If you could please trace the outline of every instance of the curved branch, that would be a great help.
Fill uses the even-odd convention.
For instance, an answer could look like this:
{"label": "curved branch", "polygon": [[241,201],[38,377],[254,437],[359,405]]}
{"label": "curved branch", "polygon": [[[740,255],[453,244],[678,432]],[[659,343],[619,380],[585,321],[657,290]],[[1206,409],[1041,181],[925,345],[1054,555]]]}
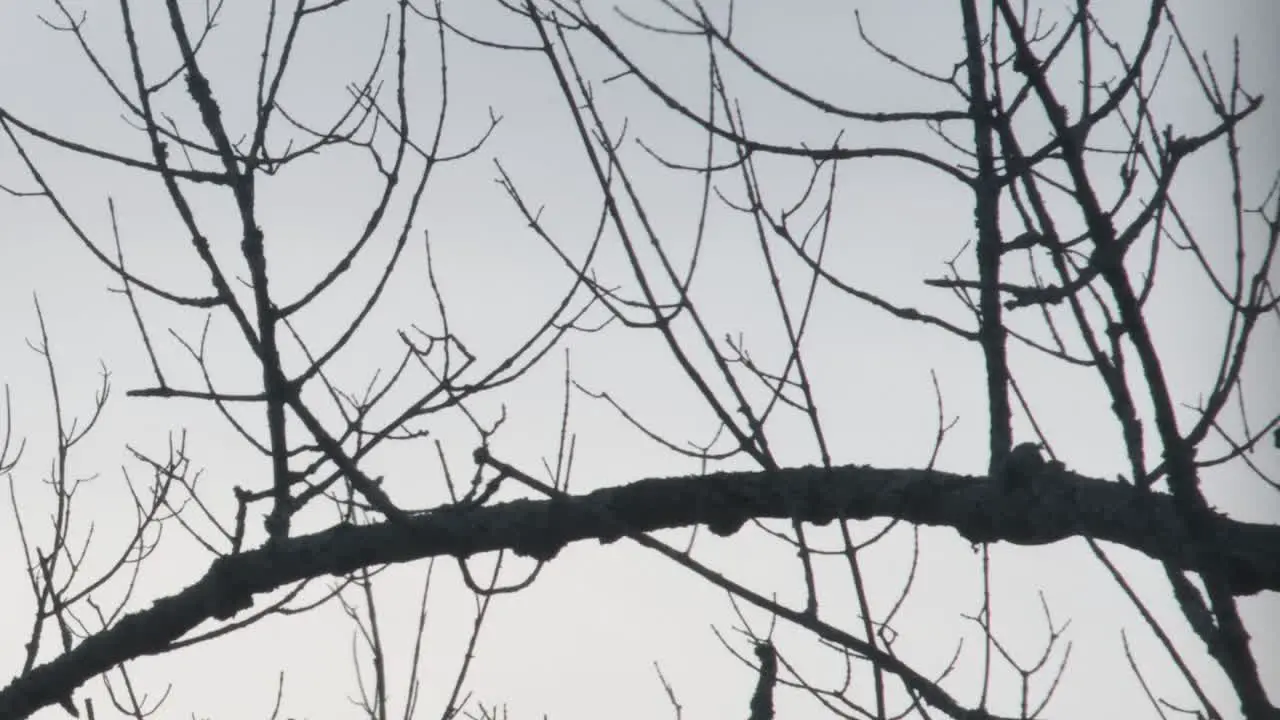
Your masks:
{"label": "curved branch", "polygon": [[[1175,568],[1194,571],[1201,554],[1180,520],[1169,495],[1140,491],[1126,484],[1089,478],[1047,464],[1023,491],[1010,493],[983,477],[917,469],[888,469],[860,466],[788,468],[774,472],[745,472],[648,479],[557,500],[520,500],[474,509],[447,507],[409,515],[405,519],[360,526],[341,524],[319,533],[285,539],[274,546],[216,559],[202,578],[189,587],[121,619],[114,627],[92,636],[62,656],[17,677],[0,692],[0,717],[19,719],[56,702],[93,677],[128,659],[166,652],[171,645],[207,619],[227,619],[252,606],[253,595],[269,592],[294,582],[324,575],[343,575],[363,567],[446,555],[461,557],[503,549],[548,560],[568,543],[587,539],[614,540],[622,535],[705,523],[732,533],[750,518],[791,518],[824,525],[836,518],[892,517],[920,525],[951,526],[968,539],[1042,545],[1081,535],[1124,545]],[[1219,570],[1237,596],[1280,589],[1280,527],[1241,522],[1216,514],[1211,522],[1225,564]]]}

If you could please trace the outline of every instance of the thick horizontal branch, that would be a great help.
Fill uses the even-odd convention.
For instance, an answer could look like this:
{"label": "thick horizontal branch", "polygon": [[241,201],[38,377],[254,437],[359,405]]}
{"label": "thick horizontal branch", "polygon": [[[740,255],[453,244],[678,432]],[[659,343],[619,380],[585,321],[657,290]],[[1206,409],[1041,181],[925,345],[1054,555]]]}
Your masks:
{"label": "thick horizontal branch", "polygon": [[[1141,492],[1126,484],[1089,478],[1050,466],[1015,491],[985,478],[922,470],[846,466],[828,470],[809,468],[649,479],[564,499],[515,501],[467,510],[447,508],[412,515],[406,520],[358,526],[345,525],[215,561],[205,575],[189,588],[121,619],[116,625],[92,636],[62,656],[17,678],[0,692],[0,718],[26,718],[36,710],[69,697],[74,689],[125,660],[165,652],[169,645],[206,620],[228,618],[252,604],[252,597],[312,577],[345,574],[362,567],[440,556],[464,556],[503,549],[547,560],[568,543],[592,538],[609,543],[625,534],[705,524],[718,534],[731,534],[752,518],[794,518],[823,525],[837,519],[894,518],[915,524],[952,527],[970,541],[1045,544],[1080,535],[1116,543],[1185,571],[1196,571],[1202,554],[1182,526],[1167,495]],[[1239,522],[1218,514],[1211,524],[1226,563],[1222,571],[1236,595],[1280,590],[1280,527]]]}

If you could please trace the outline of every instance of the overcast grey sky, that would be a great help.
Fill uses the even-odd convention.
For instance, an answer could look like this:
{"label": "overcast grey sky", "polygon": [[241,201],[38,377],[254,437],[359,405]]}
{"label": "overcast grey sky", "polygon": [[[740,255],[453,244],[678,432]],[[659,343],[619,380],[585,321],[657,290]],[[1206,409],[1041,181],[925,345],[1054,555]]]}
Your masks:
{"label": "overcast grey sky", "polygon": [[[444,153],[459,152],[483,138],[492,112],[503,119],[476,155],[436,171],[415,217],[407,256],[370,323],[328,368],[336,384],[356,391],[399,358],[398,328],[440,328],[425,270],[424,232],[451,321],[483,369],[510,352],[544,321],[574,277],[528,226],[498,183],[498,161],[569,254],[583,256],[599,221],[599,192],[550,69],[537,53],[480,48],[455,37],[448,40],[449,114],[442,137]],[[28,442],[12,480],[28,533],[47,539],[52,418],[44,362],[24,342],[39,337],[32,297],[38,295],[57,363],[64,414],[87,414],[102,364],[112,372],[112,397],[102,424],[72,455],[74,474],[97,477],[80,492],[79,539],[94,525],[87,564],[106,564],[135,525],[124,475],[145,484],[147,475],[125,446],[163,455],[170,432],[184,432],[210,510],[230,517],[233,485],[264,488],[270,467],[202,402],[127,398],[124,391],[154,384],[136,325],[113,279],[44,200],[0,195],[0,378],[12,392],[14,432]],[[718,643],[713,626],[745,650],[726,596],[668,561],[624,542],[569,546],[528,590],[496,599],[467,688],[478,701],[506,704],[514,717],[671,717],[669,702],[653,668],[660,666],[690,718],[743,717],[754,676]],[[937,458],[943,470],[985,472],[987,427],[981,351],[922,324],[903,322],[849,298],[820,292],[807,347],[835,462],[920,468],[932,451],[937,411],[931,373],[956,424]],[[1081,540],[1044,547],[995,546],[993,580],[999,630],[1022,660],[1030,661],[1046,639],[1040,592],[1058,624],[1070,618],[1071,658],[1049,716],[1152,716],[1123,651],[1122,628],[1149,681],[1173,700],[1192,701],[1150,633]],[[873,39],[901,57],[945,76],[963,55],[956,2],[738,2],[734,33],[773,72],[834,103],[869,111],[963,107],[961,98],[886,65],[857,38],[855,8]],[[138,692],[168,698],[159,717],[267,717],[284,671],[284,717],[354,718],[353,626],[334,603],[306,614],[269,618],[252,629],[130,666]],[[969,327],[968,311],[947,292],[925,286],[974,235],[971,199],[958,185],[914,163],[877,160],[842,165],[830,265],[862,287]],[[69,34],[52,32],[41,20],[60,17],[52,1],[0,3],[0,108],[62,138],[146,158],[147,144]],[[298,162],[260,184],[259,212],[278,294],[295,297],[338,259],[363,227],[379,184],[365,154],[340,148]],[[113,255],[108,197],[114,202],[126,259],[135,273],[191,295],[206,292],[208,278],[155,178],[23,138],[43,174],[90,240]],[[631,138],[676,161],[699,163],[705,139],[627,78],[604,84],[618,65],[585,40],[574,47],[615,132],[628,122],[625,150],[653,221],[682,263],[692,251],[702,181],[658,167]],[[978,557],[953,530],[923,529],[915,584],[903,610],[896,652],[927,674],[941,673],[963,640],[962,659],[945,687],[970,703],[981,676],[981,635],[970,620],[982,601]],[[602,333],[568,335],[574,378],[591,391],[606,391],[639,420],[682,442],[710,442],[716,422],[655,335],[614,326]],[[1279,9],[1267,0],[1175,3],[1188,42],[1229,73],[1232,38],[1239,35],[1244,82],[1269,101],[1242,131],[1245,172],[1257,204],[1277,166]],[[714,202],[694,294],[716,338],[743,335],[757,362],[777,365],[787,350],[748,222]],[[373,64],[391,3],[353,2],[304,26],[281,98],[289,115],[319,128],[332,122]],[[1108,479],[1125,470],[1123,447],[1096,375],[1015,350],[1019,377],[1056,452],[1074,470]],[[1222,319],[1192,261],[1172,256],[1152,305],[1152,329],[1171,351],[1166,367],[1180,402],[1194,404],[1214,375]],[[603,401],[574,393],[575,492],[701,468],[644,438]],[[479,398],[472,409],[488,422],[507,412],[493,452],[532,472],[554,457],[560,425],[565,354],[558,348],[520,381]],[[903,144],[946,155],[945,144],[922,128],[888,130],[824,118],[726,67],[753,135],[777,143],[846,144]],[[261,3],[229,2],[202,55],[231,128],[248,133],[263,26]],[[464,650],[475,606],[452,561],[435,563],[420,706],[423,717],[438,714]],[[751,527],[727,541],[700,534],[698,558],[748,586],[798,606],[803,589],[793,552]],[[619,22],[607,3],[589,4],[649,73],[694,107],[705,100],[705,48],[699,39],[656,38]],[[31,607],[14,518],[0,517],[0,675],[19,670]],[[434,445],[399,444],[371,458],[369,469],[405,507],[428,507],[447,498]],[[1168,597],[1161,568],[1144,556],[1116,547],[1113,552],[1227,712],[1237,708]],[[204,572],[211,556],[174,524],[137,579],[130,611],[187,586]],[[387,569],[379,586],[393,653],[393,698],[401,702],[425,563]],[[383,231],[372,253],[298,324],[317,347],[330,342],[374,281],[394,238]],[[167,330],[198,343],[205,316],[144,298],[140,306],[173,383],[200,387],[200,371]],[[1235,465],[1206,473],[1206,491],[1216,506],[1245,521],[1276,521],[1280,499]],[[411,31],[410,108],[422,138],[429,138],[439,109],[438,53],[431,26],[418,20]],[[1187,219],[1206,233],[1229,219],[1222,167],[1206,162],[1183,174],[1176,190]],[[864,561],[875,607],[884,612],[899,594],[911,559],[911,528],[900,528]],[[251,391],[260,374],[225,316],[209,325],[210,366],[221,386]],[[492,3],[444,3],[457,27],[497,43],[535,43],[532,28]],[[115,5],[80,1],[67,8],[87,14],[86,36],[108,70],[127,84],[128,58]],[[1279,598],[1272,594],[1240,600],[1265,677],[1280,677]],[[226,195],[197,187],[195,208],[216,255],[233,265],[239,250],[239,222]],[[1158,110],[1188,134],[1210,120],[1183,65],[1173,61]],[[845,672],[839,659],[793,628],[780,627],[781,649],[817,682],[835,683]],[[454,413],[426,422],[456,477],[469,478],[477,435]],[[176,52],[163,12],[135,7],[148,71],[173,67]],[[770,428],[775,451],[788,466],[821,461],[803,419],[795,414]],[[808,170],[803,162],[763,159],[764,184],[777,208],[797,200]],[[824,575],[825,610],[854,628],[857,607],[835,559]],[[1144,18],[1144,3],[1107,3],[1101,9],[1115,38],[1131,44]],[[8,139],[0,139],[0,184],[27,191],[34,187]],[[596,266],[603,282],[635,290],[614,237]],[[185,93],[175,86],[160,104],[183,129],[199,126]],[[821,707],[797,694],[782,696],[780,717],[821,717]],[[628,0],[626,10],[654,22],[666,17],[654,0]],[[1273,402],[1277,387],[1255,363],[1246,380]],[[784,267],[789,292],[799,298],[807,278],[795,261]],[[1280,356],[1275,326],[1259,336],[1258,356]],[[109,718],[101,681],[80,690]],[[407,192],[391,203],[392,229],[405,217]],[[301,518],[295,532],[318,531],[331,517]],[[999,671],[995,688],[1007,701],[1015,677]],[[263,425],[257,408],[236,411],[257,432]],[[1274,452],[1256,460],[1276,476],[1280,463]],[[521,559],[507,567],[513,582],[532,564]],[[251,542],[262,542],[260,517],[250,519]],[[855,524],[863,540],[885,524]],[[742,201],[741,185],[724,184],[729,199]],[[318,598],[332,578],[305,591]],[[293,134],[281,123],[277,149]]]}

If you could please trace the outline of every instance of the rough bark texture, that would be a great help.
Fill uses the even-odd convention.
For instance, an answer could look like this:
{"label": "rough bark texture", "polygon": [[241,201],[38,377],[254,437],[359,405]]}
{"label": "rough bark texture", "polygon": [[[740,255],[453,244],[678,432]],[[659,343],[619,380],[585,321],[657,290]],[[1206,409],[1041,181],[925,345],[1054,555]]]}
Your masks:
{"label": "rough bark texture", "polygon": [[[364,566],[508,549],[538,559],[549,559],[570,542],[593,539],[609,542],[626,534],[705,524],[720,535],[737,531],[749,518],[792,518],[823,525],[837,519],[895,518],[920,525],[950,526],[972,542],[1007,541],[1031,546],[1081,536],[1121,544],[1184,571],[1199,570],[1200,551],[1184,530],[1167,495],[1146,493],[1126,484],[1085,477],[1049,463],[1026,485],[1013,490],[988,478],[922,470],[846,466],[829,469],[807,467],[781,470],[648,479],[564,499],[514,501],[466,510],[446,508],[410,515],[407,520],[358,526],[340,525],[319,533],[291,538],[275,546],[217,559],[194,585],[125,617],[110,628],[86,639],[66,654],[19,677],[0,692],[0,718],[23,718],[65,697],[88,680],[123,661],[159,652],[206,620],[228,618],[252,605],[252,597],[310,577],[344,574]],[[1211,527],[1226,557],[1225,577],[1235,595],[1280,590],[1280,527],[1239,522],[1215,513]]]}

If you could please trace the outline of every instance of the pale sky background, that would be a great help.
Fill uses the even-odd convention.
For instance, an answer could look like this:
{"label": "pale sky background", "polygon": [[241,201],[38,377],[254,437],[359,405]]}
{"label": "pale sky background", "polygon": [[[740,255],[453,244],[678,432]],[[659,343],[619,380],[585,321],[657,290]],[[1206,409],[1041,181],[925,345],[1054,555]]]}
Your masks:
{"label": "pale sky background", "polygon": [[[329,368],[342,387],[355,392],[398,358],[397,327],[439,328],[423,264],[422,232],[427,230],[451,325],[487,369],[543,322],[571,277],[495,183],[497,158],[569,253],[581,258],[598,218],[598,192],[549,67],[540,55],[483,49],[451,38],[446,152],[468,147],[485,132],[491,107],[504,120],[475,157],[437,169],[416,219],[407,257],[374,318]],[[43,201],[0,195],[0,378],[13,392],[15,433],[28,443],[12,479],[29,533],[46,541],[52,418],[43,361],[24,342],[39,336],[32,298],[38,292],[58,367],[64,413],[85,417],[103,364],[112,372],[112,397],[101,425],[72,455],[73,473],[97,478],[78,495],[78,540],[94,525],[87,567],[107,563],[134,526],[125,473],[144,485],[148,475],[124,445],[163,455],[169,432],[184,431],[205,502],[230,517],[232,486],[265,487],[269,468],[211,408],[194,402],[127,398],[124,391],[153,384],[141,342],[116,283]],[[688,718],[745,717],[754,676],[718,644],[713,626],[747,651],[726,597],[671,563],[626,542],[567,547],[530,589],[495,600],[467,689],[485,705],[506,704],[513,718],[672,717],[653,664],[669,679]],[[936,372],[948,415],[960,418],[938,457],[942,469],[978,473],[985,467],[986,421],[980,350],[920,324],[906,324],[836,293],[820,292],[808,353],[836,462],[917,468],[929,460],[937,417],[930,372]],[[1027,663],[1044,645],[1041,591],[1058,625],[1068,620],[1072,657],[1048,716],[1153,717],[1123,654],[1123,629],[1149,682],[1169,700],[1191,704],[1163,651],[1081,540],[1045,547],[995,546],[996,632]],[[852,10],[858,8],[872,37],[900,56],[944,75],[962,55],[956,2],[749,2],[738,3],[735,33],[776,73],[837,104],[868,110],[960,108],[960,99],[886,66],[857,39]],[[129,666],[138,692],[169,696],[158,717],[268,717],[281,671],[285,673],[282,717],[357,718],[352,626],[334,603],[309,614],[270,618],[243,632]],[[862,287],[971,327],[966,312],[947,292],[924,287],[973,234],[970,199],[957,185],[917,165],[883,160],[843,164],[830,266]],[[0,105],[31,124],[87,144],[145,158],[145,143],[68,34],[53,33],[38,18],[59,16],[51,1],[0,3]],[[341,149],[299,162],[260,184],[259,218],[267,237],[275,291],[291,298],[331,265],[362,227],[379,182],[364,155]],[[156,180],[27,140],[42,172],[95,244],[111,251],[107,196],[114,199],[129,267],[171,289],[202,293],[208,281]],[[973,705],[981,669],[981,634],[963,618],[982,603],[979,559],[953,530],[924,530],[914,588],[897,622],[899,654],[925,675],[940,672],[963,640],[962,660],[944,688]],[[609,392],[634,415],[678,441],[709,441],[716,423],[654,334],[613,326],[602,334],[569,336],[574,377],[587,387]],[[1242,133],[1252,204],[1258,204],[1277,164],[1278,6],[1265,0],[1175,4],[1190,45],[1206,51],[1225,81],[1238,34],[1245,85],[1269,101]],[[317,127],[329,124],[373,61],[389,3],[355,2],[304,26],[282,97],[288,113]],[[714,211],[695,293],[715,336],[743,333],[757,362],[774,364],[786,350],[753,237],[741,218]],[[1017,373],[1059,457],[1079,472],[1107,477],[1126,470],[1118,433],[1096,376],[1015,351]],[[1178,401],[1194,404],[1215,372],[1222,316],[1189,258],[1166,254],[1151,319]],[[576,394],[571,421],[577,440],[574,491],[700,469],[640,436],[604,403]],[[565,356],[558,348],[521,381],[480,398],[472,408],[490,422],[505,406],[509,420],[494,441],[494,454],[534,473],[555,456]],[[941,152],[928,133],[837,124],[730,72],[754,136],[779,143],[827,143],[843,127],[847,144],[908,144]],[[582,42],[580,58],[611,123],[670,157],[697,163],[704,139],[629,80],[599,84],[619,67]],[[248,131],[264,3],[229,2],[203,56],[231,128]],[[474,608],[452,559],[435,564],[419,716],[437,716],[465,646]],[[738,581],[797,606],[803,601],[799,569],[785,548],[751,527],[726,542],[700,532],[697,557]],[[689,255],[700,181],[658,168],[630,141],[625,150],[653,219],[679,259]],[[624,48],[681,97],[703,108],[703,45],[627,30],[602,3],[587,6],[620,31]],[[0,515],[0,674],[6,684],[22,659],[30,604],[13,515]],[[417,562],[382,574],[379,609],[392,655],[393,702],[402,703],[416,600],[427,565]],[[427,507],[446,498],[435,447],[425,442],[381,452],[368,465],[404,507]],[[211,557],[171,522],[157,553],[144,564],[128,610],[181,590],[203,574]],[[371,284],[406,207],[405,186],[371,257],[299,321],[310,342],[324,347]],[[172,383],[199,388],[199,373],[166,329],[197,342],[204,317],[147,299],[141,304]],[[1216,149],[1179,177],[1179,206],[1203,233],[1221,227],[1228,197]],[[1108,548],[1198,669],[1209,664],[1170,601],[1159,566],[1122,548]],[[1235,465],[1205,475],[1211,502],[1243,520],[1275,522],[1280,500]],[[434,28],[418,21],[411,31],[411,102],[421,140],[429,139],[439,107]],[[910,560],[911,528],[902,528],[864,558],[874,606],[882,614],[898,596]],[[1280,691],[1280,599],[1273,594],[1240,600],[1274,698]],[[486,39],[530,45],[533,30],[490,3],[445,3],[451,20]],[[87,36],[113,75],[124,80],[128,67],[115,4],[82,2],[69,7],[89,13]],[[212,367],[222,388],[252,388],[256,375],[226,316],[211,325]],[[225,196],[204,190],[192,194],[216,254],[231,264],[239,257],[237,221]],[[1188,135],[1203,130],[1206,112],[1180,61],[1173,63],[1159,108]],[[780,626],[780,650],[819,684],[840,681],[844,665],[805,634]],[[476,436],[456,414],[427,420],[456,477],[469,478]],[[1275,324],[1259,334],[1248,382],[1262,420],[1277,406],[1264,358],[1280,356]],[[150,72],[170,67],[175,52],[162,13],[135,9]],[[784,416],[770,434],[787,465],[819,462],[805,424]],[[856,604],[839,564],[824,567],[824,612],[854,628]],[[805,164],[765,160],[772,208],[796,199]],[[1146,3],[1105,3],[1111,36],[1134,42]],[[823,710],[797,691],[780,691],[779,717],[825,717]],[[33,188],[6,139],[0,142],[0,184]],[[606,281],[633,287],[613,236],[597,269]],[[186,94],[176,87],[161,104],[186,129],[196,125]],[[994,712],[1015,714],[1009,674],[998,665]],[[1201,672],[1221,711],[1238,712],[1218,671]],[[101,679],[78,691],[110,718]],[[662,19],[658,2],[631,0],[624,6],[642,18]],[[1266,448],[1253,459],[1277,474],[1280,458]],[[327,517],[300,518],[294,532],[315,531]],[[805,279],[792,262],[789,292],[797,297]],[[516,559],[506,569],[512,583],[533,563]],[[885,525],[870,521],[854,528],[865,539]],[[261,541],[261,513],[250,519],[251,541]],[[239,417],[259,429],[258,410],[239,410]],[[115,583],[102,592],[108,606],[123,589]],[[748,612],[760,632],[768,618]],[[482,577],[490,560],[471,561]]]}

